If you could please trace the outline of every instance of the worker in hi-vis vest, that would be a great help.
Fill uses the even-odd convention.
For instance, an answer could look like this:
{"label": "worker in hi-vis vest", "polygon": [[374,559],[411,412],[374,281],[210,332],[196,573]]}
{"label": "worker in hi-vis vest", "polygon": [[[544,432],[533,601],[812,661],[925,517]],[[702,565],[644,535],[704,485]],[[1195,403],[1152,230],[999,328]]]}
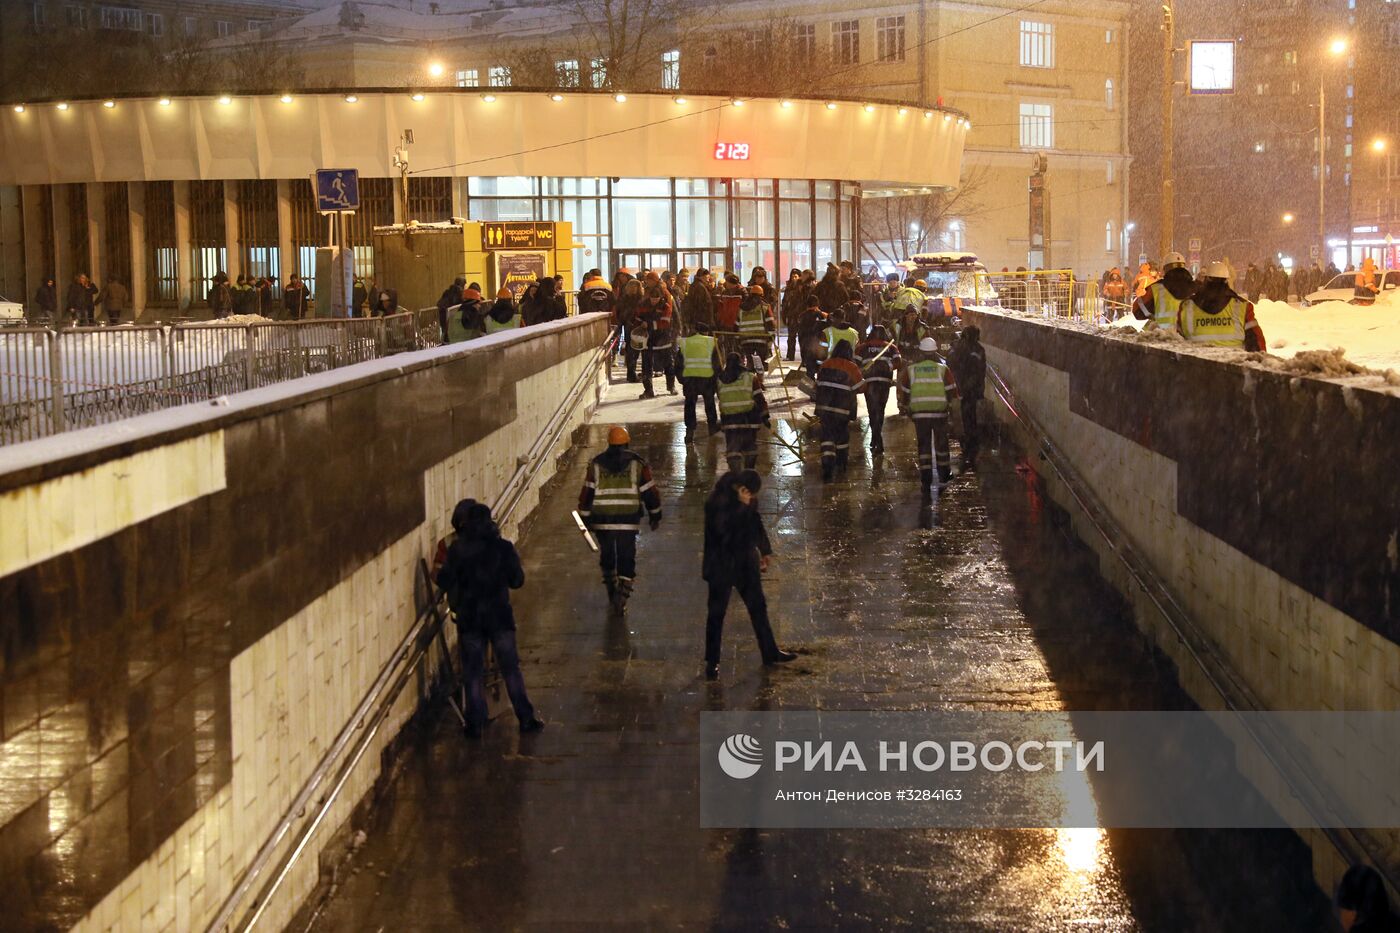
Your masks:
{"label": "worker in hi-vis vest", "polygon": [[951,479],[951,464],[948,428],[950,401],[956,394],[956,383],[951,371],[938,355],[936,341],[930,337],[921,341],[916,359],[901,371],[898,391],[905,400],[915,426],[922,488],[926,496],[930,495],[935,465],[940,485]]}
{"label": "worker in hi-vis vest", "polygon": [[836,345],[843,342],[847,344],[853,354],[860,341],[860,337],[857,331],[849,325],[846,309],[842,306],[830,315],[830,323],[822,333],[821,343],[822,359],[827,360],[834,358]]}
{"label": "worker in hi-vis vest", "polygon": [[719,432],[719,420],[716,408],[717,378],[722,367],[716,339],[711,333],[712,328],[708,321],[698,320],[692,324],[694,333],[680,340],[677,351],[677,367],[680,373],[684,400],[685,443],[690,444],[693,440],[697,425],[696,400],[703,398],[708,429],[711,436]]}
{"label": "worker in hi-vis vest", "polygon": [[1215,261],[1206,268],[1204,282],[1196,292],[1180,306],[1179,329],[1186,341],[1199,345],[1241,349],[1252,352],[1266,352],[1267,346],[1263,332],[1256,319],[1253,304],[1233,291],[1229,283],[1230,271],[1225,262]]}
{"label": "worker in hi-vis vest", "polygon": [[718,378],[719,409],[726,440],[726,459],[731,472],[756,468],[758,456],[757,438],[760,426],[772,426],[763,387],[762,376],[745,368],[739,353],[730,353]]}
{"label": "worker in hi-vis vest", "polygon": [[599,544],[602,576],[613,610],[620,615],[624,613],[633,588],[636,575],[636,544],[643,515],[649,516],[651,530],[657,530],[662,519],[661,500],[649,466],[642,458],[630,450],[630,433],[620,425],[609,430],[607,449],[590,462],[579,500],[578,513]]}
{"label": "worker in hi-vis vest", "polygon": [[1137,319],[1147,321],[1143,330],[1173,331],[1178,328],[1180,308],[1196,289],[1195,282],[1183,256],[1175,251],[1165,257],[1163,265],[1163,278],[1148,285],[1145,294],[1134,302],[1133,311]]}

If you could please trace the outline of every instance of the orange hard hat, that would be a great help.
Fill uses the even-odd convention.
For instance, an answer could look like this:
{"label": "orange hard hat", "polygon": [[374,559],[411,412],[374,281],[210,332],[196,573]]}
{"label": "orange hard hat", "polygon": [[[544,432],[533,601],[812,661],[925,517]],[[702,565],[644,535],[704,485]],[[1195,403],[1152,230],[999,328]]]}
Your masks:
{"label": "orange hard hat", "polygon": [[608,442],[610,446],[624,446],[630,444],[630,435],[626,428],[619,426],[613,426],[610,430],[608,436]]}

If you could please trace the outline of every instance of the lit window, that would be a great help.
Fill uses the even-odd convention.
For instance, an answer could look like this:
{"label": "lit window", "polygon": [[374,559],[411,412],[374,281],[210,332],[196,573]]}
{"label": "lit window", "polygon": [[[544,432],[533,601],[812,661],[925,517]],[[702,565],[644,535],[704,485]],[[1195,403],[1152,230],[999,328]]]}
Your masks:
{"label": "lit window", "polygon": [[905,16],[879,16],[876,20],[877,54],[878,60],[882,62],[901,62],[905,60]]}
{"label": "lit window", "polygon": [[1112,111],[1114,108],[1114,86],[1111,79],[1106,79],[1105,86],[1105,103],[1106,109]]}
{"label": "lit window", "polygon": [[1112,160],[1107,160],[1105,164],[1106,168],[1106,184],[1114,184],[1114,164]]}
{"label": "lit window", "polygon": [[1255,142],[1253,145],[1253,151],[1258,154],[1263,154],[1266,150],[1266,143],[1261,140]]}
{"label": "lit window", "polygon": [[578,60],[571,59],[557,62],[555,67],[556,73],[556,81],[560,87],[578,87],[580,82],[580,70]]}
{"label": "lit window", "polygon": [[670,50],[662,53],[662,88],[669,90],[680,89],[680,50]]}
{"label": "lit window", "polygon": [[512,81],[511,70],[509,66],[493,66],[489,68],[488,76],[490,86],[497,87],[507,87],[511,85]]}
{"label": "lit window", "polygon": [[479,86],[479,73],[478,69],[462,69],[455,72],[455,81],[457,87],[466,88]]}
{"label": "lit window", "polygon": [[1105,32],[1105,44],[1112,44],[1114,37],[1114,31],[1111,29],[1107,29]]}
{"label": "lit window", "polygon": [[797,24],[793,29],[794,50],[798,59],[802,61],[810,61],[815,58],[817,46],[816,24]]}
{"label": "lit window", "polygon": [[859,43],[859,20],[847,20],[837,22],[832,24],[833,47],[833,56],[837,63],[845,65],[858,64],[860,60]]}
{"label": "lit window", "polygon": [[1111,220],[1106,223],[1106,228],[1105,251],[1110,253],[1114,251],[1114,230],[1113,223]]}
{"label": "lit window", "polygon": [[1020,144],[1022,148],[1033,149],[1046,149],[1053,148],[1053,106],[1047,103],[1024,103],[1020,103]]}
{"label": "lit window", "polygon": [[603,88],[607,82],[607,64],[605,59],[601,58],[593,58],[590,62],[590,79],[592,87],[597,88]]}
{"label": "lit window", "polygon": [[1296,65],[1298,61],[1298,55],[1297,51],[1291,50],[1282,53],[1284,63],[1287,64]]}
{"label": "lit window", "polygon": [[1054,68],[1054,36],[1052,24],[1022,20],[1020,24],[1020,64],[1027,67],[1046,68]]}

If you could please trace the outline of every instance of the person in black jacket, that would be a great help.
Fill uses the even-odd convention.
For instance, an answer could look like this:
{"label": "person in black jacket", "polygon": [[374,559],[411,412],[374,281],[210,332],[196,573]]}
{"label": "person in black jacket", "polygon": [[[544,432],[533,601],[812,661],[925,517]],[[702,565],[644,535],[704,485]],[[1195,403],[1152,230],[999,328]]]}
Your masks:
{"label": "person in black jacket", "polygon": [[985,392],[986,354],[985,349],[980,343],[980,329],[974,325],[964,329],[950,351],[948,358],[948,363],[958,387],[963,430],[962,447],[962,470],[974,469],[980,441],[977,407]]}
{"label": "person in black jacket", "polygon": [[522,564],[513,543],[503,539],[487,505],[468,498],[458,503],[451,519],[456,536],[437,575],[437,583],[447,596],[458,628],[458,645],[467,693],[466,735],[478,738],[487,723],[487,707],[484,689],[485,646],[490,642],[522,733],[536,732],[544,727],[528,697],[516,647],[516,630],[509,590],[522,588],[525,578]]}
{"label": "person in black jacket", "polygon": [[755,502],[762,483],[759,474],[752,470],[726,474],[720,478],[705,505],[704,548],[702,575],[708,586],[708,596],[705,647],[705,676],[709,681],[718,678],[723,626],[731,592],[737,590],[748,611],[764,664],[769,666],[794,660],[798,655],[779,649],[772,631],[762,581],[772,556],[772,549]]}
{"label": "person in black jacket", "polygon": [[43,283],[36,291],[33,301],[34,309],[31,313],[31,319],[54,321],[57,308],[57,302],[56,283],[54,277],[46,277]]}
{"label": "person in black jacket", "polygon": [[1375,869],[1366,864],[1355,864],[1349,867],[1338,884],[1334,899],[1334,903],[1342,929],[1351,933],[1400,933],[1400,919],[1390,907],[1384,881]]}
{"label": "person in black jacket", "polygon": [[441,342],[444,344],[448,343],[448,310],[461,304],[467,283],[465,277],[459,275],[454,279],[453,283],[444,290],[437,303],[438,315],[440,326]]}
{"label": "person in black jacket", "polygon": [[69,287],[67,295],[67,306],[68,314],[73,318],[74,326],[94,326],[94,302],[95,290],[85,273],[79,273]]}

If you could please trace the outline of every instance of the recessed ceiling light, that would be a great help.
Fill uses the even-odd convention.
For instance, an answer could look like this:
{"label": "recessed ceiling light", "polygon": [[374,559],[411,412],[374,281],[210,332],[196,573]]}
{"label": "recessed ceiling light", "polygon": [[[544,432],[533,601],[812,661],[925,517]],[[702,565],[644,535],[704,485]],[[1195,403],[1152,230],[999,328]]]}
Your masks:
{"label": "recessed ceiling light", "polygon": [[115,108],[116,104],[114,100],[104,100],[102,106],[107,109],[111,109]]}
{"label": "recessed ceiling light", "polygon": [[837,104],[833,101],[828,101],[826,104],[826,109],[833,111],[837,109]]}
{"label": "recessed ceiling light", "polygon": [[293,99],[292,95],[288,94],[284,94],[279,98],[280,102],[284,104],[288,104],[292,103]]}
{"label": "recessed ceiling light", "polygon": [[738,107],[742,107],[745,102],[741,99],[735,98],[730,100],[731,106]]}
{"label": "recessed ceiling light", "polygon": [[355,94],[350,94],[345,96],[344,100],[348,103],[354,103],[358,102],[358,98]]}
{"label": "recessed ceiling light", "polygon": [[170,106],[172,102],[170,98],[166,97],[163,97],[158,100],[158,104],[161,106]]}
{"label": "recessed ceiling light", "polygon": [[218,98],[218,103],[222,105],[228,105],[232,103],[232,98],[226,95],[225,95]]}
{"label": "recessed ceiling light", "polygon": [[22,104],[16,104],[13,109],[17,113],[25,113],[25,106]]}
{"label": "recessed ceiling light", "polygon": [[780,106],[784,108],[791,108],[793,105],[793,101],[785,99],[781,101]]}
{"label": "recessed ceiling light", "polygon": [[56,105],[57,109],[61,111],[67,111],[69,108],[69,103],[63,102]]}
{"label": "recessed ceiling light", "polygon": [[550,98],[552,101],[559,102],[563,100],[563,95],[556,93],[550,95]]}
{"label": "recessed ceiling light", "polygon": [[422,93],[415,93],[411,95],[411,99],[415,101],[422,101],[425,99],[425,95]]}
{"label": "recessed ceiling light", "polygon": [[619,103],[626,102],[627,98],[626,94],[622,93],[618,93],[614,95],[614,100]]}
{"label": "recessed ceiling light", "polygon": [[673,98],[673,101],[678,105],[683,105],[687,103],[687,98],[679,96]]}
{"label": "recessed ceiling light", "polygon": [[497,99],[495,94],[487,93],[482,95],[482,100],[488,103],[493,102]]}
{"label": "recessed ceiling light", "polygon": [[875,105],[871,104],[865,104],[863,109],[868,113],[873,113],[876,109]]}

